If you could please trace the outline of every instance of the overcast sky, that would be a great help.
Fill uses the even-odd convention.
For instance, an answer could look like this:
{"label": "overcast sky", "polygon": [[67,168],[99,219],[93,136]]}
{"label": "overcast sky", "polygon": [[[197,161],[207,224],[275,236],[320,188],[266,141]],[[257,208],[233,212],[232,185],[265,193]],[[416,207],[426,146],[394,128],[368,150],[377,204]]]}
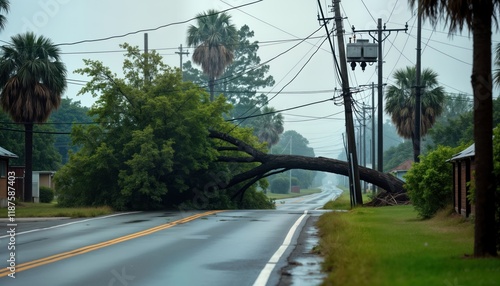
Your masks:
{"label": "overcast sky", "polygon": [[[193,18],[196,14],[211,9],[222,10],[252,2],[251,0],[165,0],[48,0],[12,0],[5,30],[0,33],[0,40],[8,41],[12,35],[29,31],[51,38],[57,44],[104,38],[162,26],[166,26],[149,33],[149,49],[156,49],[164,58],[165,63],[171,66],[179,67],[179,55],[175,53],[181,44],[186,47],[186,28],[195,21],[175,25]],[[270,101],[269,105],[281,110],[332,98],[335,89],[341,87],[335,74],[333,58],[327,42],[315,53],[323,39],[314,38],[308,40],[285,54],[270,62],[270,72],[277,84],[266,89],[269,99],[285,86],[283,92]],[[306,38],[320,27],[317,18],[319,8],[317,0],[265,0],[241,8],[228,11],[237,29],[246,23],[255,33],[253,40],[260,42],[259,55],[262,61],[270,60],[299,42],[289,40]],[[353,35],[351,25],[355,26],[357,30],[375,29],[377,19],[382,18],[388,29],[401,29],[408,23],[408,32],[391,33],[383,43],[384,64],[383,69],[384,83],[395,84],[392,77],[396,69],[416,65],[416,14],[408,8],[407,0],[345,0],[341,2],[346,44]],[[439,23],[435,28],[425,21],[422,32],[422,67],[434,69],[439,75],[438,80],[447,92],[472,94],[470,75],[472,67],[472,43],[467,30],[460,34],[449,36],[447,28]],[[318,156],[335,157],[342,151],[342,134],[345,130],[343,108],[330,101],[284,112],[286,130],[295,130],[308,139]],[[144,35],[140,32],[127,36],[109,40],[78,44],[62,45],[63,60],[67,66],[69,82],[65,97],[81,101],[83,105],[91,106],[94,100],[89,96],[75,96],[81,87],[73,81],[87,79],[72,73],[75,69],[83,67],[82,59],[87,58],[99,60],[119,74],[123,60],[123,52],[119,52],[119,44],[124,42],[143,47]],[[353,72],[349,69],[350,86],[354,87],[378,81],[376,65],[369,65],[363,73],[359,67]],[[353,95],[356,101],[371,104],[371,90]],[[331,17],[331,1],[320,0],[327,17]],[[325,36],[325,30],[321,29],[312,36]],[[356,34],[357,38],[371,39],[368,34]],[[498,34],[493,34],[493,44],[498,43]],[[384,138],[384,140],[402,140],[397,138]]]}

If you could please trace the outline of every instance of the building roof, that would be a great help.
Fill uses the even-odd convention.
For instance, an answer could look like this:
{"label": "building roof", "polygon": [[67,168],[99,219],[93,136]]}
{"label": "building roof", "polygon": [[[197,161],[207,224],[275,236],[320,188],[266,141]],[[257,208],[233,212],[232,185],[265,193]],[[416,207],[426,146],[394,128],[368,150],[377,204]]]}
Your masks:
{"label": "building roof", "polygon": [[19,157],[15,154],[1,147],[0,148],[0,157],[17,158]]}
{"label": "building roof", "polygon": [[391,173],[394,172],[407,171],[411,168],[413,161],[414,160],[408,159],[396,167],[394,168],[390,171]]}
{"label": "building roof", "polygon": [[450,159],[447,161],[455,161],[466,158],[474,157],[475,155],[475,144],[473,144],[471,145],[462,151],[457,154],[456,154]]}

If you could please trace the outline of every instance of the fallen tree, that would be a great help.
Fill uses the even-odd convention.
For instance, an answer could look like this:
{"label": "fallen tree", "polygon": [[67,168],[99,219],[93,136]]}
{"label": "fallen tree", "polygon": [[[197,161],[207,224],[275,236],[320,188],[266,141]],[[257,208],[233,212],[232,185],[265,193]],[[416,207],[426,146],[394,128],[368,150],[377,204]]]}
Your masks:
{"label": "fallen tree", "polygon": [[[294,155],[282,155],[268,154],[258,150],[246,143],[225,133],[217,131],[211,130],[209,136],[210,138],[217,139],[230,144],[218,148],[222,155],[217,159],[221,162],[234,163],[252,163],[257,162],[261,164],[245,172],[233,176],[228,182],[224,184],[223,188],[230,188],[242,183],[246,183],[233,195],[235,196],[242,195],[246,189],[259,180],[271,175],[287,171],[291,169],[302,169],[327,172],[348,176],[349,170],[348,162],[322,157],[309,157]],[[360,179],[377,186],[392,194],[398,194],[405,193],[403,182],[394,176],[371,169],[359,166]]]}

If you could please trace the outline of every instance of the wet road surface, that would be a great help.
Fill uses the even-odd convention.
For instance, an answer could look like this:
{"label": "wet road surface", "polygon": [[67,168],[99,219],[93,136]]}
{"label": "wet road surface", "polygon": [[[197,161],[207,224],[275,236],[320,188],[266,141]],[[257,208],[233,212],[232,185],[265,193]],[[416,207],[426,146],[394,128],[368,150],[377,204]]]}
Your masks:
{"label": "wet road surface", "polygon": [[[17,222],[14,251],[8,250],[10,238],[6,221],[0,222],[0,285],[114,285],[118,286],[153,285],[278,285],[281,269],[287,265],[287,259],[295,247],[297,239],[308,219],[321,214],[318,209],[339,192],[334,189],[325,189],[322,193],[299,198],[278,201],[276,210],[245,210],[214,212],[144,212],[117,214],[112,216],[90,219],[33,222]],[[15,269],[8,269],[11,252],[15,254]],[[11,270],[15,270],[15,278],[9,277]]]}

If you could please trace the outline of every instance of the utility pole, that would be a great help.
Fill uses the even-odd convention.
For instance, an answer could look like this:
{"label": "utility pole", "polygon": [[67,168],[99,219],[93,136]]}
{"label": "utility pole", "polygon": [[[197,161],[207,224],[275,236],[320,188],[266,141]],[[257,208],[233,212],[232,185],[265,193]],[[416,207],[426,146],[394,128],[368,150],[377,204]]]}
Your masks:
{"label": "utility pole", "polygon": [[144,70],[144,77],[145,83],[149,83],[150,78],[149,71],[149,64],[148,39],[148,33],[144,33],[144,53],[145,57]]}
{"label": "utility pole", "polygon": [[[386,25],[382,26],[382,19],[378,18],[377,26],[377,30],[355,30],[355,26],[352,26],[353,33],[358,32],[368,32],[371,37],[378,43],[378,129],[378,141],[377,148],[378,153],[377,157],[378,161],[377,166],[378,171],[383,172],[383,63],[382,42],[389,36],[392,31],[404,31],[406,32],[408,28],[408,24],[406,24],[404,29],[386,29]],[[381,32],[389,32],[384,38]],[[378,33],[377,38],[371,34],[376,32]]]}
{"label": "utility pole", "polygon": [[417,50],[416,61],[416,79],[415,110],[415,124],[414,128],[415,132],[413,141],[414,147],[414,163],[419,162],[419,157],[421,150],[421,87],[422,89],[421,82],[421,25],[422,19],[420,11],[420,5],[418,5],[417,34],[417,45],[416,52]]}
{"label": "utility pole", "polygon": [[181,72],[181,76],[183,75],[182,71],[183,71],[182,65],[183,67],[183,55],[189,55],[189,53],[186,49],[186,51],[183,51],[182,43],[179,48],[179,52],[176,52],[174,53],[179,54],[180,58],[180,65],[179,67]]}
{"label": "utility pole", "polygon": [[[372,93],[372,107],[368,109],[371,109],[371,124],[372,128],[371,145],[371,166],[373,170],[376,170],[376,165],[375,140],[375,85],[373,81],[370,85],[360,85],[360,87],[367,87],[367,86],[371,87]],[[372,190],[374,194],[375,192],[375,185],[372,184]],[[366,163],[365,166],[366,168]]]}
{"label": "utility pole", "polygon": [[353,119],[352,115],[352,102],[351,93],[349,85],[347,64],[343,34],[343,30],[342,19],[340,11],[340,0],[333,0],[333,6],[335,14],[335,22],[339,51],[339,58],[342,83],[342,89],[344,101],[346,126],[348,153],[348,158],[349,166],[352,171],[350,178],[350,182],[354,193],[354,205],[363,204],[361,190],[359,172],[356,148]]}

